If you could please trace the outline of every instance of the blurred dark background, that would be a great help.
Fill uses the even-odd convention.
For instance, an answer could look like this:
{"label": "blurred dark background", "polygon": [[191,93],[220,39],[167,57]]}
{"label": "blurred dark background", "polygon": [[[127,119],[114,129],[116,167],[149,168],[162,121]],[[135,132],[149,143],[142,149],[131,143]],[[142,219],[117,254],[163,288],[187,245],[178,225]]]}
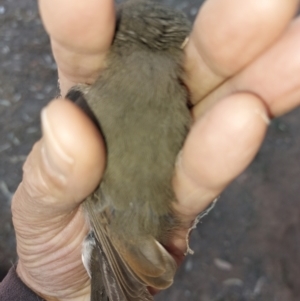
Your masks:
{"label": "blurred dark background", "polygon": [[[300,108],[291,113],[271,122],[265,141],[251,166],[224,192],[214,210],[207,216],[193,233],[191,245],[195,252],[194,256],[188,256],[178,272],[174,285],[169,289],[156,297],[157,301],[167,300],[216,301],[247,301],[254,300],[293,301],[300,300],[300,181]],[[0,280],[4,277],[7,271],[16,260],[14,230],[11,222],[10,203],[12,195],[21,180],[23,163],[33,144],[40,136],[40,125],[39,116],[41,108],[58,93],[57,84],[56,66],[51,54],[48,38],[44,31],[38,15],[36,0],[13,1],[9,0],[1,0],[0,5]],[[174,0],[165,0],[164,2],[185,11],[193,21],[202,2],[195,0],[184,1]]]}

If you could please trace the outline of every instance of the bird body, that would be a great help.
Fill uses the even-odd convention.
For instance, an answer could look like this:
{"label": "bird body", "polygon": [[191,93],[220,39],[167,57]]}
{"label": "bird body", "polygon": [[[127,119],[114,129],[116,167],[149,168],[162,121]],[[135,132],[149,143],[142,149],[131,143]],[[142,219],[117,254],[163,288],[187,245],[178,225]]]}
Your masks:
{"label": "bird body", "polygon": [[[165,288],[171,285],[176,268],[176,263],[162,245],[167,243],[171,233],[179,224],[172,210],[172,202],[176,201],[172,186],[172,180],[176,157],[181,149],[189,128],[191,119],[187,104],[187,92],[182,83],[183,75],[182,63],[183,57],[182,45],[190,30],[189,22],[183,14],[153,2],[142,0],[133,0],[124,3],[118,11],[115,37],[106,61],[105,68],[95,83],[85,90],[75,86],[69,93],[69,99],[84,98],[87,104],[87,111],[92,114],[104,138],[107,151],[107,165],[101,182],[95,192],[82,203],[92,230],[90,239],[94,240],[93,246],[92,261],[101,271],[98,278],[103,282],[102,287],[92,300],[128,301],[139,300],[153,300],[145,286],[152,286],[159,289]],[[111,287],[107,278],[115,282],[115,290]],[[92,284],[93,291],[93,268],[91,268]]]}

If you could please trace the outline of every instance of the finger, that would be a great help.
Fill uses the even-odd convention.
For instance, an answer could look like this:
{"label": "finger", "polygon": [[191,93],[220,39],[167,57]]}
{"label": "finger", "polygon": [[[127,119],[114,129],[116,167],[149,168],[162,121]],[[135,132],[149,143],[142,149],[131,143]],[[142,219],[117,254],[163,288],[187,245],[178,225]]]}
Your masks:
{"label": "finger", "polygon": [[189,42],[186,47],[187,60],[186,61],[186,69],[188,76],[186,81],[191,93],[191,102],[196,103],[225,80],[236,73],[256,58],[261,53],[271,45],[283,32],[296,12],[298,7],[299,0],[267,0],[263,1],[259,0],[249,1],[245,2],[237,0],[210,0],[205,2],[197,17]]}
{"label": "finger", "polygon": [[[23,179],[14,196],[12,204],[13,221],[16,232],[18,253],[19,257],[18,272],[23,280],[37,291],[50,295],[57,295],[64,290],[69,292],[73,288],[74,292],[87,287],[88,280],[81,261],[81,254],[82,242],[87,232],[87,227],[82,213],[79,209],[79,205],[85,197],[93,191],[99,182],[104,168],[104,146],[98,131],[85,114],[69,101],[57,100],[50,103],[42,113],[43,138],[34,147],[25,163]],[[50,290],[55,287],[55,292]],[[71,285],[69,279],[73,281]]]}
{"label": "finger", "polygon": [[78,83],[93,83],[103,65],[103,60],[111,44],[114,33],[115,25],[114,1],[110,0],[99,1],[95,0],[84,1],[78,0],[39,0],[39,7],[45,28],[50,36],[54,56],[58,66],[62,96],[66,93],[71,86]]}
{"label": "finger", "polygon": [[[84,198],[91,193],[98,183],[104,168],[104,145],[100,136],[96,128],[84,113],[76,106],[69,101],[61,100],[55,100],[48,105],[42,112],[42,120],[43,136],[41,140],[35,145],[24,166],[24,174],[22,183],[18,190],[22,189],[25,195],[28,195],[27,206],[32,202],[33,207],[38,206],[45,209],[51,206],[54,216],[59,211],[65,213],[72,210],[79,205]],[[42,218],[49,217],[50,212],[41,212]],[[35,212],[28,212],[29,216],[36,216]]]}
{"label": "finger", "polygon": [[[268,123],[267,114],[263,103],[257,98],[250,94],[236,94],[224,99],[216,104],[211,110],[195,123],[186,141],[180,158],[177,165],[174,181],[174,186],[178,201],[175,205],[175,209],[188,228],[199,213],[205,209],[221,192],[228,184],[248,166],[257,152],[261,144],[265,134]],[[183,231],[178,237],[174,239],[174,243],[179,250],[186,251],[186,231]]]}
{"label": "finger", "polygon": [[300,42],[299,38],[300,32],[300,18],[298,18],[290,25],[285,35],[270,49],[262,56],[232,81],[232,85],[239,91],[250,91],[256,94],[265,101],[271,116],[279,116],[297,107],[300,103],[300,81],[299,77],[300,71],[300,55],[299,57]]}
{"label": "finger", "polygon": [[248,91],[259,96],[264,101],[270,115],[273,116],[279,116],[291,110],[300,104],[300,82],[298,74],[300,73],[300,59],[299,55],[300,43],[299,37],[300,33],[300,18],[296,18],[291,24],[283,36],[269,49],[250,65],[238,74],[222,85],[207,97],[199,104],[194,107],[194,113],[195,117],[199,116],[205,112],[215,102],[232,93],[239,92]]}

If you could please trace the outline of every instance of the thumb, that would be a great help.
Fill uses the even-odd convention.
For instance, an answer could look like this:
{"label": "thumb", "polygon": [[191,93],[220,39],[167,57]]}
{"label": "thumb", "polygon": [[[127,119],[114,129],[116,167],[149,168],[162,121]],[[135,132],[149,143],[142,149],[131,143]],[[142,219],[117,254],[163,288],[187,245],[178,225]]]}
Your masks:
{"label": "thumb", "polygon": [[[34,146],[25,163],[23,170],[23,180],[19,186],[13,198],[12,205],[13,221],[16,233],[17,243],[17,249],[19,257],[18,272],[23,281],[35,290],[41,292],[47,283],[47,289],[52,293],[61,291],[65,287],[69,289],[73,282],[66,284],[64,278],[76,283],[72,277],[76,277],[74,271],[77,267],[81,272],[76,275],[84,275],[80,257],[82,241],[86,235],[87,229],[83,215],[79,209],[80,204],[96,187],[100,180],[104,168],[105,158],[103,141],[96,128],[88,118],[80,109],[70,102],[65,100],[54,100],[42,111],[42,122],[43,136]],[[69,277],[65,276],[70,273]]]}
{"label": "thumb", "polygon": [[[62,100],[55,100],[48,105],[42,112],[42,124],[43,136],[41,140],[36,143],[28,157],[23,168],[24,173],[23,180],[15,194],[23,194],[21,203],[18,197],[13,199],[17,201],[18,206],[26,207],[26,217],[35,216],[38,207],[41,220],[52,215],[57,215],[58,212],[65,214],[77,207],[84,198],[91,193],[99,182],[104,168],[104,146],[101,138],[97,130],[88,118],[83,114],[79,108],[68,101]],[[31,211],[34,206],[35,210]]]}

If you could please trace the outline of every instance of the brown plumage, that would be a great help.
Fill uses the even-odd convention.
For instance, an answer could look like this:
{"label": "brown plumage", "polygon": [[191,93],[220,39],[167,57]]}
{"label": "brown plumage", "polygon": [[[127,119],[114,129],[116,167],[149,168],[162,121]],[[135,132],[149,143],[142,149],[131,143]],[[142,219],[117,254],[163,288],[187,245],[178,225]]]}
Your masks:
{"label": "brown plumage", "polygon": [[[176,268],[176,262],[161,245],[167,242],[171,232],[179,225],[172,211],[172,202],[176,201],[172,187],[172,179],[176,157],[181,149],[190,125],[190,115],[187,105],[187,92],[181,82],[183,77],[182,63],[183,57],[182,45],[190,31],[190,24],[182,13],[153,2],[142,0],[133,0],[124,3],[118,10],[116,32],[113,44],[107,57],[105,69],[95,83],[89,88],[80,86],[72,88],[67,97],[83,104],[96,123],[104,136],[107,150],[107,163],[105,173],[99,186],[93,194],[87,198],[83,205],[91,227],[90,241],[94,239],[91,265],[92,287],[94,291],[98,289],[98,295],[93,291],[92,300],[128,301],[139,300],[153,300],[145,286],[151,286],[161,289],[171,286]],[[99,286],[93,282],[93,278],[98,278]],[[93,265],[98,265],[98,273],[94,269]]]}

